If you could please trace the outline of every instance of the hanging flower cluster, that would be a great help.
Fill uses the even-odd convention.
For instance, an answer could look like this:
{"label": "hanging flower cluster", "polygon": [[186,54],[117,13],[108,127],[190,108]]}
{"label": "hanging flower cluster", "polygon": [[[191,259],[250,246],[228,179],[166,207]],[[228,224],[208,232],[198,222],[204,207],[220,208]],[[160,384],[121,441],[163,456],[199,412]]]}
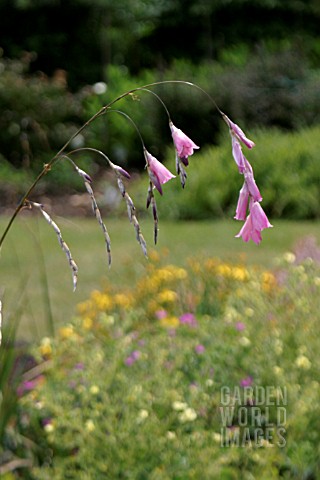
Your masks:
{"label": "hanging flower cluster", "polygon": [[[236,237],[241,237],[247,243],[251,238],[257,245],[262,241],[261,230],[272,227],[267,217],[260,204],[262,198],[254,178],[252,166],[244,155],[242,149],[241,143],[250,149],[255,146],[254,142],[247,138],[239,126],[234,123],[224,114],[222,115],[229,128],[232,142],[232,151],[233,157],[238,167],[239,173],[244,175],[244,183],[240,191],[236,211],[235,219],[246,221]],[[249,215],[246,214],[249,206]]]}

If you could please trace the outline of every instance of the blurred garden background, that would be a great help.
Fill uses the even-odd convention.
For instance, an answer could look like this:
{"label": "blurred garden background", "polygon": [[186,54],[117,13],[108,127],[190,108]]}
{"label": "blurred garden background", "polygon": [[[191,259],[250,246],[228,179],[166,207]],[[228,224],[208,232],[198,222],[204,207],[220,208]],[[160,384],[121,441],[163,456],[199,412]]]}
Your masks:
{"label": "blurred garden background", "polygon": [[[143,256],[115,178],[101,155],[86,151],[71,157],[92,179],[93,191],[111,239],[112,265],[109,269],[103,235],[96,221],[83,181],[68,162],[58,161],[37,185],[29,199],[41,203],[58,225],[79,267],[78,289],[73,293],[70,269],[52,228],[38,211],[21,210],[3,242],[0,259],[0,298],[2,305],[2,342],[0,353],[0,478],[55,479],[291,479],[316,480],[320,478],[320,447],[319,430],[320,398],[318,342],[320,295],[320,174],[319,163],[320,113],[320,6],[318,0],[38,0],[0,0],[0,231],[2,235],[18,203],[42,169],[78,129],[103,106],[129,90],[158,81],[163,84],[126,96],[114,106],[126,115],[115,112],[100,116],[72,140],[69,150],[85,147],[98,149],[132,175],[124,184],[133,201],[148,250],[148,260]],[[274,227],[265,231],[260,245],[234,238],[242,226],[233,219],[242,180],[232,156],[230,134],[217,110],[200,89],[170,80],[191,82],[207,92],[217,104],[257,145],[247,153],[263,198],[263,207]],[[189,160],[187,184],[182,190],[178,177],[164,185],[162,198],[156,192],[159,220],[158,244],[154,246],[152,213],[146,209],[148,182],[141,140],[128,116],[132,119],[149,151],[174,172],[175,153],[164,104],[174,123],[200,147]],[[277,432],[280,427],[276,409],[265,403],[255,418],[251,409],[258,400],[255,387],[288,389],[284,446],[266,434],[270,428]],[[222,388],[253,388],[246,409],[247,426],[237,416],[224,426],[220,413]],[[248,426],[250,431],[246,443],[238,440]],[[259,443],[254,436],[258,426],[262,432]]]}

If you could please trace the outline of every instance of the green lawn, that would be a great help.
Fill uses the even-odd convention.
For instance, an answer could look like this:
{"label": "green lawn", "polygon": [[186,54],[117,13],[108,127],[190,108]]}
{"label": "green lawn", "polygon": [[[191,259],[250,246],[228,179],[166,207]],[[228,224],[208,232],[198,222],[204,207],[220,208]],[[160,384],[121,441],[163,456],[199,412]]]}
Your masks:
{"label": "green lawn", "polygon": [[[127,284],[135,279],[136,274],[143,271],[147,263],[136,240],[133,228],[126,219],[105,219],[111,239],[113,265],[108,268],[102,233],[94,219],[64,218],[55,218],[79,268],[78,290],[73,294],[71,274],[65,255],[60,248],[55,234],[48,224],[42,218],[35,218],[27,211],[17,218],[10,231],[2,248],[0,260],[0,290],[4,305],[4,320],[21,304],[23,313],[19,336],[28,339],[35,339],[44,334],[49,312],[51,311],[55,324],[66,323],[74,313],[76,304],[85,299],[93,289],[98,289],[106,282]],[[225,260],[241,260],[245,262],[272,267],[276,257],[293,248],[298,240],[308,235],[313,235],[320,241],[320,224],[315,222],[300,222],[274,221],[274,228],[264,232],[260,247],[252,243],[247,244],[233,236],[240,230],[240,222],[229,220],[178,223],[160,222],[158,245],[154,247],[152,238],[153,232],[152,222],[148,219],[142,219],[140,223],[150,251],[155,248],[161,254],[166,254],[169,261],[176,264],[183,265],[188,257],[199,256],[219,257]],[[8,219],[0,218],[0,233],[4,230]]]}

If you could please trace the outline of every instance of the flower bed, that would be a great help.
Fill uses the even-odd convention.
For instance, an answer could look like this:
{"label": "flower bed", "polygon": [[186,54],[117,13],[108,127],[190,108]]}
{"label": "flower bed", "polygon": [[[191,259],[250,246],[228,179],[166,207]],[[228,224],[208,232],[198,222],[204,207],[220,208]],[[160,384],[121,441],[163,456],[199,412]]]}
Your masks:
{"label": "flower bed", "polygon": [[90,298],[78,306],[77,317],[60,329],[56,338],[45,338],[35,352],[38,363],[47,362],[39,380],[24,392],[19,401],[22,416],[21,433],[33,442],[31,449],[35,465],[24,478],[41,479],[53,478],[102,479],[108,478],[155,479],[219,478],[224,479],[253,478],[265,479],[290,478],[316,478],[319,473],[319,433],[318,424],[320,399],[318,342],[320,270],[316,261],[309,257],[302,259],[291,253],[285,255],[274,272],[243,265],[223,263],[216,259],[191,259],[185,268],[164,264],[155,253],[146,270],[127,291],[107,286],[104,290],[92,292]]}

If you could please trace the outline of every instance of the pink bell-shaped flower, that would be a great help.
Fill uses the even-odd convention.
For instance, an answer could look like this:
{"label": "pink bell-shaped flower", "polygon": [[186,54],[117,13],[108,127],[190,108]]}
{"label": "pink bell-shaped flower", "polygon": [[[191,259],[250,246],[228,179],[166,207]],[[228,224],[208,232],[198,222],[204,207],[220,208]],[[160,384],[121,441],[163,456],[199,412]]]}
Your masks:
{"label": "pink bell-shaped flower", "polygon": [[155,187],[159,192],[162,196],[163,193],[161,185],[169,181],[171,179],[176,177],[160,162],[145,149],[145,155],[149,176],[151,181]]}
{"label": "pink bell-shaped flower", "polygon": [[188,161],[188,157],[192,155],[195,149],[201,148],[195,144],[190,138],[179,129],[175,127],[171,121],[169,123],[174,143],[178,156],[184,165],[188,166],[189,162]]}

